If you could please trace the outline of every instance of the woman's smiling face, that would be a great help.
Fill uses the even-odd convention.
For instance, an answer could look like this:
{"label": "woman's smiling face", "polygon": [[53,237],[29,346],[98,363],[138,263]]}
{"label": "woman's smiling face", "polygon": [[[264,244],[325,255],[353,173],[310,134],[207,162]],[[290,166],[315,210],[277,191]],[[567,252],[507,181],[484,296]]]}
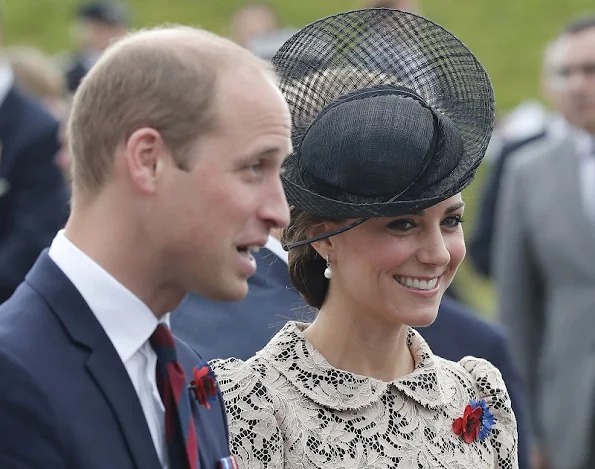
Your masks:
{"label": "woman's smiling face", "polygon": [[368,315],[374,314],[383,322],[399,323],[411,326],[427,326],[435,320],[442,296],[452,281],[466,253],[463,230],[461,225],[464,207],[461,195],[457,194],[443,202],[419,212],[393,218],[375,218],[330,239],[328,252],[333,271],[328,300],[331,295],[339,295]]}

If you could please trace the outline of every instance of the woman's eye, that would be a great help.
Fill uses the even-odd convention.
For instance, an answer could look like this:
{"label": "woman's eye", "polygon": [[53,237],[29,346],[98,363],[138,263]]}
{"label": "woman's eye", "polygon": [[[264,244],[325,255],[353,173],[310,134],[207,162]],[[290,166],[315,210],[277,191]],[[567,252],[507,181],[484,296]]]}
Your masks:
{"label": "woman's eye", "polygon": [[449,228],[456,228],[460,225],[465,222],[462,215],[452,215],[444,219],[443,224],[445,226]]}
{"label": "woman's eye", "polygon": [[387,225],[390,230],[399,231],[407,231],[414,228],[416,226],[414,222],[412,220],[406,219],[398,219],[400,220],[395,220],[391,222]]}

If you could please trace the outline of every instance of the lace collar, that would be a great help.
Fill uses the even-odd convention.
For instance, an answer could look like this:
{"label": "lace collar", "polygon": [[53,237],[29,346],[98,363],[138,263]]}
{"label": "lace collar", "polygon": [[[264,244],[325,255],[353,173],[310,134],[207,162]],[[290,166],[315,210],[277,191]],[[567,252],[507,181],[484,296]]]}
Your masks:
{"label": "lace collar", "polygon": [[317,404],[337,410],[356,410],[372,404],[381,399],[386,394],[393,391],[403,394],[422,405],[434,409],[446,404],[445,392],[442,388],[443,380],[439,379],[439,365],[428,345],[417,331],[410,327],[407,339],[408,345],[414,358],[415,367],[412,373],[391,382],[385,382],[372,378],[355,374],[335,368],[307,341],[302,332],[309,325],[304,323],[288,322],[269,343],[264,349],[257,353],[257,357],[266,361],[283,375],[302,393]]}

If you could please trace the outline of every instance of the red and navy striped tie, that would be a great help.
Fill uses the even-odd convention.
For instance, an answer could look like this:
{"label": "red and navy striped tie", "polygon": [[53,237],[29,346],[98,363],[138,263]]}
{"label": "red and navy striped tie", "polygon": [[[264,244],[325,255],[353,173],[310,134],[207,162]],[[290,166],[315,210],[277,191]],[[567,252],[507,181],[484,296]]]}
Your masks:
{"label": "red and navy striped tie", "polygon": [[158,389],[165,408],[165,433],[168,451],[170,469],[197,469],[198,459],[198,446],[190,404],[189,394],[187,390],[186,376],[181,366],[178,362],[174,339],[168,327],[163,324],[159,324],[149,340],[157,356],[157,364],[156,375]]}

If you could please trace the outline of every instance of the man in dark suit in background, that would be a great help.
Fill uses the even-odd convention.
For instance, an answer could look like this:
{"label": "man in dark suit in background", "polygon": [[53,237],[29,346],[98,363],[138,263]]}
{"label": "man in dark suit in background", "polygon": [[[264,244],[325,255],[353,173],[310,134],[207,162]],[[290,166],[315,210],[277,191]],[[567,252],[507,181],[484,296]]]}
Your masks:
{"label": "man in dark suit in background", "polygon": [[492,255],[493,238],[497,199],[499,194],[504,166],[507,161],[511,157],[521,149],[532,142],[538,141],[546,135],[544,130],[523,138],[519,140],[505,143],[502,147],[497,156],[494,166],[491,170],[489,177],[483,192],[475,230],[469,244],[469,257],[476,272],[487,278],[491,278],[492,274]]}
{"label": "man in dark suit in background", "polygon": [[[468,253],[473,266],[478,273],[487,278],[492,278],[493,274],[492,264],[494,245],[494,234],[497,228],[495,224],[497,209],[497,204],[500,194],[505,166],[518,155],[534,144],[538,144],[548,138],[562,136],[567,130],[567,125],[563,118],[556,112],[547,112],[541,119],[535,118],[531,119],[532,124],[529,131],[513,138],[504,133],[502,146],[496,154],[495,162],[483,191],[475,231],[470,239]],[[555,41],[546,46],[541,81],[543,95],[551,102],[555,104],[560,93],[551,78],[553,70],[559,69],[560,55],[555,53]],[[497,136],[498,128],[495,133]]]}
{"label": "man in dark suit in background", "polygon": [[[271,235],[266,247],[257,254],[257,272],[248,280],[249,292],[245,299],[236,303],[210,301],[198,295],[190,294],[171,316],[172,330],[183,340],[208,359],[234,357],[245,361],[266,345],[288,320],[311,322],[315,313],[304,301],[290,282],[287,265],[287,252],[283,251],[280,242]],[[513,409],[516,415],[519,435],[519,469],[529,469],[529,445],[524,408],[523,391],[509,352],[508,340],[503,330],[480,319],[463,305],[454,299],[444,296],[435,322],[431,326],[418,329],[435,354],[454,361],[470,355],[486,359],[500,370],[511,397]]]}
{"label": "man in dark suit in background", "polygon": [[[248,280],[249,289],[246,298],[238,302],[214,302],[196,294],[189,294],[171,316],[172,329],[176,335],[194,348],[207,360],[232,357],[245,360],[251,357],[267,343],[281,328],[288,320],[302,320],[307,321],[313,319],[312,310],[306,305],[298,292],[292,285],[289,279],[287,265],[287,253],[283,250],[279,241],[272,234],[264,248],[254,254],[258,269]],[[200,324],[196,319],[198,313],[200,317]]]}
{"label": "man in dark suit in background", "polygon": [[127,12],[121,4],[107,1],[98,1],[85,4],[78,9],[75,26],[76,39],[80,44],[80,48],[66,70],[66,78],[68,91],[72,93],[78,88],[80,82],[110,43],[124,35],[130,22]]}
{"label": "man in dark suit in background", "polygon": [[20,284],[42,250],[49,245],[56,232],[64,225],[68,211],[68,197],[64,178],[54,160],[59,147],[58,138],[59,124],[39,102],[15,86],[13,73],[7,61],[1,59],[0,64],[0,304],[9,298],[16,288]]}

